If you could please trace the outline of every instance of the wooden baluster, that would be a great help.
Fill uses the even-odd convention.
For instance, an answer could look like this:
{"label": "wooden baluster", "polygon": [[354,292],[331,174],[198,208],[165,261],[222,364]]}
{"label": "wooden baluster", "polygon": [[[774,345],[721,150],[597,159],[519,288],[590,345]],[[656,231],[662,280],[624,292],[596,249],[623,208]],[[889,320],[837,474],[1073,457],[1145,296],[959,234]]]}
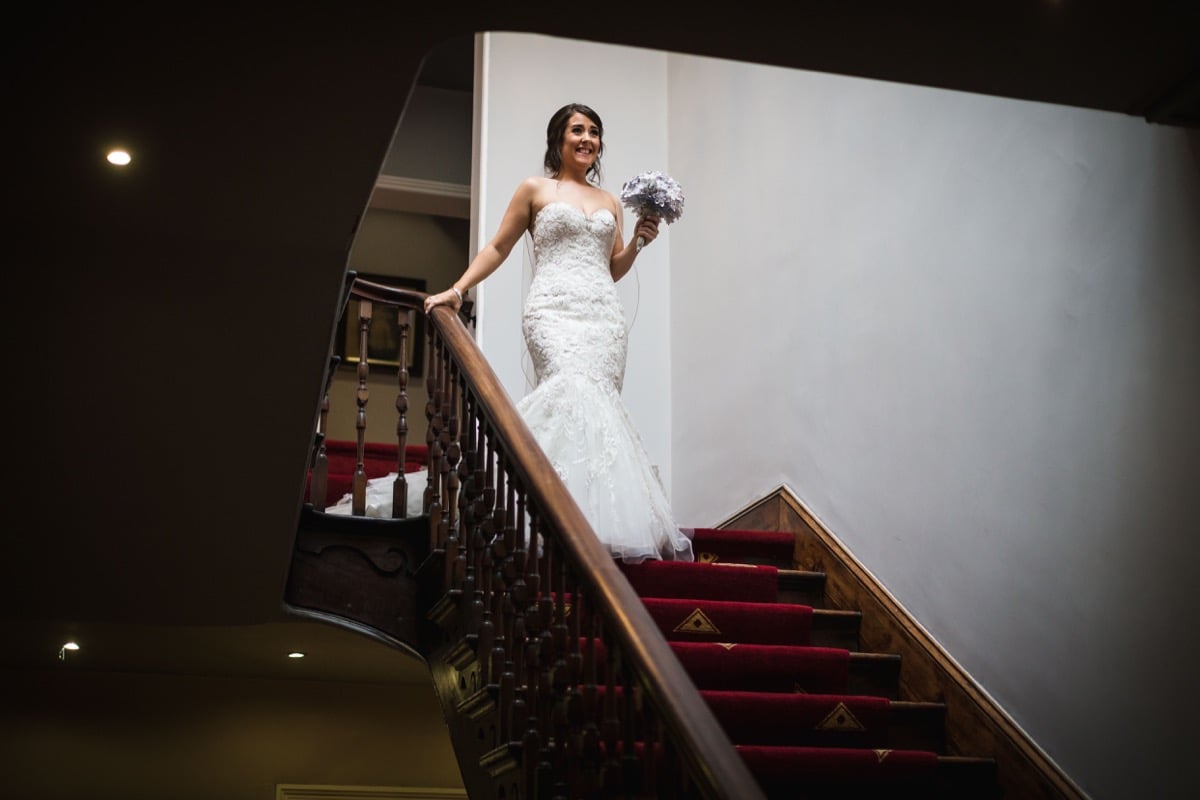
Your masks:
{"label": "wooden baluster", "polygon": [[637,743],[636,724],[639,716],[640,696],[640,687],[636,682],[632,671],[622,659],[621,670],[621,678],[623,688],[621,710],[621,762],[622,786],[627,795],[637,796],[641,785],[640,762],[636,747]]}
{"label": "wooden baluster", "polygon": [[359,300],[359,357],[357,369],[358,387],[356,395],[357,413],[356,421],[357,439],[357,462],[352,485],[352,514],[356,516],[366,516],[366,493],[367,479],[364,466],[365,458],[366,408],[369,397],[367,382],[369,373],[368,356],[368,336],[372,313],[372,301]]}
{"label": "wooden baluster", "polygon": [[566,608],[567,679],[568,691],[577,691],[583,676],[583,656],[581,648],[581,621],[580,616],[581,608],[586,614],[584,590],[577,578],[568,573],[567,588],[572,601]]}
{"label": "wooden baluster", "polygon": [[[439,539],[446,543],[448,557],[452,541],[458,549],[462,547],[464,534],[458,515],[458,488],[457,463],[461,453],[458,439],[460,414],[457,408],[461,400],[460,389],[460,379],[454,366],[448,362],[445,366],[445,387],[443,403],[443,417],[447,424],[439,437],[442,441],[443,454],[441,466],[442,479],[445,491]],[[452,571],[446,584],[449,587],[456,587],[462,584],[463,574],[455,569],[460,559],[456,558],[447,562]]]}
{"label": "wooden baluster", "polygon": [[565,797],[568,790],[566,783],[570,759],[568,748],[569,743],[568,728],[568,673],[569,627],[567,623],[567,584],[566,580],[567,566],[564,559],[560,557],[556,561],[552,575],[554,603],[552,686],[554,707],[553,724],[553,735],[555,744],[554,763],[556,780],[555,797]]}
{"label": "wooden baluster", "polygon": [[538,614],[537,605],[541,597],[541,580],[539,572],[542,545],[541,522],[537,507],[532,498],[529,499],[529,537],[524,546],[524,557],[525,561],[524,580],[526,584],[529,601],[525,609],[527,614],[534,615]]}
{"label": "wooden baluster", "polygon": [[[488,541],[492,539],[493,531],[496,526],[496,510],[479,518],[479,523],[470,532],[470,557],[467,562],[467,569],[472,570],[479,587],[472,597],[463,592],[463,602],[469,603],[469,610],[464,610],[470,620],[480,621],[484,618],[485,602],[481,584],[491,585],[491,576],[484,576],[491,564],[491,556],[486,554]],[[492,472],[492,479],[503,487],[505,477],[503,467]],[[489,487],[484,493],[489,497],[494,498],[503,493],[504,488]],[[488,673],[487,653],[481,650],[478,655],[484,663],[480,664],[481,672]],[[497,460],[503,465],[504,455],[498,455]]]}
{"label": "wooden baluster", "polygon": [[638,779],[641,796],[659,798],[657,762],[661,747],[658,718],[650,704],[645,702],[644,696],[639,685],[637,699],[638,716],[634,719],[640,719],[642,744],[641,763]]}
{"label": "wooden baluster", "polygon": [[511,617],[510,608],[511,600],[509,589],[515,579],[512,557],[514,548],[517,508],[519,503],[523,506],[523,494],[515,475],[509,474],[504,528],[493,539],[490,545],[494,564],[494,591],[491,602],[492,612],[497,625],[497,640],[492,649],[493,674],[499,677],[503,672],[508,658],[506,638],[511,633],[507,627]]}
{"label": "wooden baluster", "polygon": [[484,541],[490,542],[504,530],[507,517],[507,502],[510,496],[508,488],[511,479],[509,462],[506,453],[499,452],[496,461],[493,491],[489,498],[492,502],[491,512],[482,520],[481,534]]}
{"label": "wooden baluster", "polygon": [[581,768],[582,739],[583,735],[582,698],[579,688],[582,680],[581,615],[587,613],[583,587],[573,572],[568,570],[565,585],[569,592],[572,601],[566,606],[567,633],[565,715],[566,737],[568,760],[567,788],[571,797],[581,797],[583,774]]}
{"label": "wooden baluster", "polygon": [[[540,602],[539,590],[538,559],[531,558],[526,580],[532,603],[527,606],[523,616],[526,630],[524,661],[525,671],[523,686],[518,687],[518,707],[524,707],[525,718],[524,733],[522,737],[522,754],[526,792],[530,798],[539,798],[538,779],[541,756],[541,722],[539,718],[541,696],[540,692],[542,632],[540,611],[537,606]],[[530,511],[530,522],[531,536],[537,536],[540,524],[540,517],[535,506]]]}
{"label": "wooden baluster", "polygon": [[527,602],[527,586],[524,580],[524,554],[521,545],[524,527],[527,523],[525,494],[522,490],[517,497],[517,520],[514,533],[513,553],[506,561],[504,604],[502,608],[504,643],[500,683],[501,708],[508,710],[502,728],[508,741],[513,741],[525,709],[517,707],[524,704],[517,698],[516,683],[521,667],[521,655],[524,644],[524,607]]}
{"label": "wooden baluster", "polygon": [[481,441],[480,452],[481,456],[470,479],[480,488],[475,496],[472,512],[476,525],[482,529],[482,536],[486,537],[492,524],[493,506],[497,492],[495,484],[497,478],[495,465],[501,460],[492,438],[486,434],[488,429],[484,427],[485,423],[481,421],[480,430]]}
{"label": "wooden baluster", "polygon": [[583,723],[579,752],[581,771],[581,793],[585,796],[594,796],[601,788],[603,777],[602,755],[600,745],[600,710],[598,700],[597,649],[596,644],[602,622],[601,616],[581,600],[576,611],[580,615],[581,635],[584,641],[581,712]]}
{"label": "wooden baluster", "polygon": [[459,515],[464,525],[474,525],[478,518],[474,512],[477,489],[473,483],[477,459],[478,427],[476,421],[478,413],[476,409],[476,399],[464,382],[460,405],[459,446],[461,455],[457,465],[457,472],[460,489],[459,500]]}
{"label": "wooden baluster", "polygon": [[506,479],[504,468],[505,458],[503,453],[496,447],[493,439],[489,436],[488,445],[488,455],[485,473],[485,481],[482,501],[479,506],[478,527],[475,532],[480,543],[490,540],[494,535],[496,528],[496,518],[500,508],[497,504],[497,498],[502,498]]}
{"label": "wooden baluster", "polygon": [[[475,515],[475,523],[471,531],[472,547],[470,565],[475,569],[477,588],[475,596],[471,599],[473,618],[482,623],[487,622],[487,641],[480,641],[481,647],[477,654],[480,660],[481,673],[486,676],[485,683],[491,685],[495,680],[490,668],[490,650],[495,638],[494,619],[491,613],[491,594],[493,590],[493,558],[488,545],[493,524],[492,515],[483,503],[476,502],[472,509]],[[484,496],[494,497],[496,492],[495,486],[484,489]],[[494,480],[502,481],[504,477],[501,472],[493,472]]]}
{"label": "wooden baluster", "polygon": [[442,551],[444,544],[436,540],[437,520],[439,502],[436,478],[439,466],[438,459],[439,448],[435,453],[441,424],[439,414],[440,404],[437,399],[442,376],[440,352],[441,340],[435,330],[431,329],[428,338],[428,351],[427,398],[425,413],[427,423],[426,434],[427,456],[427,484],[424,492],[423,507],[425,513],[430,519],[431,540],[430,545],[431,552]]}
{"label": "wooden baluster", "polygon": [[335,356],[330,359],[318,420],[314,453],[311,469],[309,500],[316,511],[324,511],[327,506],[328,457],[327,453],[326,436],[330,406],[330,389],[335,372],[340,362],[340,357]]}
{"label": "wooden baluster", "polygon": [[[486,668],[490,678],[489,683],[498,690],[506,658],[505,606],[508,601],[506,570],[511,556],[506,544],[510,537],[513,524],[513,510],[516,493],[515,476],[506,469],[506,511],[502,528],[486,541],[488,557],[486,561],[489,578],[488,590],[485,596],[485,613],[491,622],[493,634],[489,649],[480,651],[481,657],[487,660]],[[501,708],[502,723],[506,718],[508,710]]]}
{"label": "wooden baluster", "polygon": [[490,472],[488,465],[489,460],[495,456],[490,444],[491,436],[487,421],[475,410],[475,432],[477,439],[477,444],[474,461],[472,462],[473,470],[470,478],[473,488],[472,497],[474,504],[472,510],[474,520],[478,523],[482,521],[490,511],[488,487]]}
{"label": "wooden baluster", "polygon": [[397,463],[397,476],[393,483],[392,518],[407,518],[408,486],[405,469],[408,428],[407,414],[408,408],[408,397],[407,390],[409,377],[408,350],[411,310],[398,306],[399,350],[398,391],[396,399],[397,421],[396,431],[398,448]]}
{"label": "wooden baluster", "polygon": [[475,626],[472,630],[480,635],[476,651],[482,684],[491,687],[495,679],[491,672],[489,651],[495,638],[494,620],[487,614],[488,598],[493,586],[489,574],[490,556],[486,551],[483,530],[490,522],[485,498],[494,495],[494,489],[484,484],[484,462],[495,455],[489,451],[491,446],[485,434],[486,424],[477,408],[477,399],[473,395],[468,410],[473,419],[470,435],[475,438],[470,460],[460,462],[460,475],[464,486],[472,487],[469,495],[463,497],[461,503],[465,523],[462,527],[466,550],[460,553],[456,569],[471,576],[465,584],[461,599],[463,616]]}
{"label": "wooden baluster", "polygon": [[475,398],[463,384],[460,404],[458,434],[463,456],[457,461],[455,479],[460,485],[458,500],[460,555],[456,560],[455,574],[464,575],[462,596],[465,630],[480,637],[476,642],[476,656],[479,662],[479,676],[482,687],[490,684],[486,653],[494,636],[492,628],[483,631],[484,617],[481,606],[488,587],[487,577],[479,562],[486,555],[481,551],[478,531],[480,523],[472,490],[475,461],[472,452],[474,431]]}
{"label": "wooden baluster", "polygon": [[[468,567],[473,570],[476,577],[476,590],[471,600],[470,612],[472,620],[479,623],[479,646],[477,653],[480,663],[482,682],[490,687],[494,681],[491,658],[491,649],[495,640],[495,632],[491,598],[494,587],[494,564],[490,542],[491,536],[484,533],[493,523],[490,515],[481,525],[475,527],[472,537],[472,556]],[[497,479],[503,481],[507,476],[502,468],[497,474]]]}
{"label": "wooden baluster", "polygon": [[[514,737],[521,736],[528,727],[528,718],[532,712],[533,697],[529,694],[530,682],[528,668],[530,663],[529,648],[538,640],[534,606],[537,597],[536,578],[530,574],[536,571],[536,563],[526,552],[521,553],[518,582],[513,592],[514,602],[514,714],[513,721]],[[528,508],[528,523],[531,538],[536,536],[537,524],[536,507],[531,504]]]}
{"label": "wooden baluster", "polygon": [[605,749],[605,772],[604,783],[610,794],[623,786],[620,765],[620,713],[617,696],[618,655],[611,637],[606,636],[604,640],[605,648],[605,675],[604,714],[601,728]]}
{"label": "wooden baluster", "polygon": [[540,572],[546,579],[546,585],[539,600],[539,618],[538,672],[538,719],[540,742],[538,765],[539,791],[546,797],[550,797],[553,785],[553,721],[554,705],[553,670],[555,655],[554,651],[552,579],[554,567],[553,548],[546,545],[541,561]]}
{"label": "wooden baluster", "polygon": [[482,438],[479,432],[477,401],[473,394],[464,387],[462,402],[462,418],[460,440],[461,455],[459,459],[457,471],[460,484],[458,505],[459,509],[460,529],[470,531],[479,524],[479,500],[482,490],[478,482],[475,478],[476,466],[482,456]]}
{"label": "wooden baluster", "polygon": [[498,683],[505,662],[505,633],[503,629],[504,607],[507,601],[505,570],[510,555],[506,543],[511,540],[514,523],[513,509],[516,495],[515,479],[505,460],[500,470],[505,480],[503,494],[507,501],[491,515],[493,527],[481,536],[481,542],[487,554],[484,565],[488,578],[484,613],[489,623],[491,636],[490,647],[486,650],[481,649],[480,655],[488,661],[486,668],[492,685]]}
{"label": "wooden baluster", "polygon": [[442,442],[445,423],[442,398],[447,390],[447,368],[444,346],[439,337],[435,357],[431,362],[431,383],[427,405],[427,416],[430,421],[427,436],[427,444],[430,463],[427,482],[427,494],[429,498],[429,512],[433,549],[443,553],[445,572],[445,588],[458,588],[452,581],[451,569],[456,542],[449,542],[444,537],[446,529],[442,522],[445,511],[442,492],[442,477],[444,466],[444,459]]}
{"label": "wooden baluster", "polygon": [[511,663],[507,647],[512,633],[509,627],[512,617],[506,613],[506,608],[510,602],[509,583],[506,577],[506,562],[509,560],[502,545],[502,539],[499,538],[492,543],[493,577],[489,605],[496,633],[489,652],[485,656],[489,662],[490,683],[495,685],[501,730],[507,730],[511,713],[511,699],[505,701],[504,675],[507,665]]}
{"label": "wooden baluster", "polygon": [[487,456],[487,446],[485,438],[485,422],[480,419],[478,398],[471,394],[468,398],[465,435],[466,443],[463,447],[463,456],[458,471],[462,480],[462,491],[461,500],[463,525],[478,525],[484,515],[482,511],[482,498],[484,498],[484,482],[482,482],[482,464]]}

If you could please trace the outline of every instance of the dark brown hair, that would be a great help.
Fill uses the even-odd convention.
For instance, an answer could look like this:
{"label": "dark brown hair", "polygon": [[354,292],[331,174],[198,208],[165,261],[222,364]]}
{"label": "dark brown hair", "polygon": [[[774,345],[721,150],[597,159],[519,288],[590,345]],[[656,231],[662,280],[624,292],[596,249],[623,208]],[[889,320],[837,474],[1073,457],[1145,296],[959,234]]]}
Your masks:
{"label": "dark brown hair", "polygon": [[565,105],[553,114],[547,126],[547,147],[544,158],[544,167],[548,175],[553,176],[558,174],[562,167],[561,150],[568,122],[573,114],[580,113],[589,118],[600,131],[600,141],[595,160],[586,174],[597,186],[601,181],[600,158],[604,151],[603,136],[603,124],[597,113],[588,106],[576,102]]}

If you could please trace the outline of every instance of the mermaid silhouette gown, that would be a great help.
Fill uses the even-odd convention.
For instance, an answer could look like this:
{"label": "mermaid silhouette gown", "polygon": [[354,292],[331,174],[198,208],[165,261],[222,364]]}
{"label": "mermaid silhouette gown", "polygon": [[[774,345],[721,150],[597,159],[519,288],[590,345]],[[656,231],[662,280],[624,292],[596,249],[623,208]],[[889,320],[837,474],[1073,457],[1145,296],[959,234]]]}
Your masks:
{"label": "mermaid silhouette gown", "polygon": [[[523,311],[522,327],[538,385],[517,403],[516,407],[601,541],[617,559],[634,563],[648,559],[694,560],[691,538],[677,525],[661,484],[621,398],[627,350],[625,313],[608,267],[617,224],[609,209],[600,209],[590,215],[570,203],[555,200],[540,209],[533,223],[534,274]],[[368,482],[368,515],[390,516],[391,475]],[[410,511],[419,514],[424,475],[409,473]],[[349,495],[328,511],[349,514]]]}

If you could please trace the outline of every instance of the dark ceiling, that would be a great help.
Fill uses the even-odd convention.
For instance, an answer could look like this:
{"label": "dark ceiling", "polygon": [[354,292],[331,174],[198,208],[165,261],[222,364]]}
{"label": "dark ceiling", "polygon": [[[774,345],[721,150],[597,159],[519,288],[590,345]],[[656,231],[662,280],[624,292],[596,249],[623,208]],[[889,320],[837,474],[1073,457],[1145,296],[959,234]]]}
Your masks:
{"label": "dark ceiling", "polygon": [[474,34],[467,34],[441,43],[428,53],[422,63],[418,81],[420,85],[439,89],[468,92],[473,91],[474,81]]}
{"label": "dark ceiling", "polygon": [[[1158,124],[1200,127],[1200,3],[1181,0],[1174,2],[1081,2],[1077,0],[986,0],[969,4],[869,2],[810,10],[805,2],[791,6],[789,23],[758,30],[754,37],[737,37],[734,23],[728,40],[713,34],[695,35],[681,19],[660,35],[642,29],[629,33],[629,40],[662,49],[713,55],[740,60],[1077,106],[1137,116]],[[473,89],[474,37],[465,34],[440,43],[427,54],[419,80],[422,85],[461,91]],[[576,38],[595,38],[585,29],[571,34]]]}
{"label": "dark ceiling", "polygon": [[[411,85],[427,52],[423,81],[446,89],[469,87],[474,31],[525,31],[1077,106],[1133,116],[1158,125],[1200,126],[1200,3],[1027,0],[901,3],[873,0],[859,3],[747,2],[713,7],[536,4],[407,8],[407,4],[175,4],[111,6],[45,2],[8,16],[5,53],[7,286],[3,299],[13,358],[6,405],[10,517],[6,526],[0,606],[8,633],[0,666],[39,669],[76,668],[422,681],[420,664],[352,633],[291,619],[281,605],[310,439],[348,248],[403,107],[394,87]],[[98,158],[104,145],[120,139],[139,147],[137,167],[116,178]],[[85,649],[59,663],[57,649],[68,635],[85,640]],[[303,664],[285,662],[280,652],[295,647],[315,654]],[[584,84],[605,78],[574,64]]]}

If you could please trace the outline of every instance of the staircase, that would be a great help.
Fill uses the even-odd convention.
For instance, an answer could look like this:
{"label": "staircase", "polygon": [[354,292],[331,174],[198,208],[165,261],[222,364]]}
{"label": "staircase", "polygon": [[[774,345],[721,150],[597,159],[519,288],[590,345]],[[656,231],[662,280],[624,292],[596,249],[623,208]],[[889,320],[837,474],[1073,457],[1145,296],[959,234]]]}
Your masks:
{"label": "staircase", "polygon": [[[619,566],[768,798],[929,798],[933,800],[1000,798],[995,763],[991,758],[947,755],[943,704],[900,695],[901,658],[895,654],[862,652],[858,649],[859,611],[826,607],[823,573],[796,568],[792,533],[697,528],[693,533],[697,563],[656,562]],[[482,675],[478,637],[459,638],[459,597],[436,603],[430,617],[447,643],[431,658],[431,667],[471,797],[520,797],[523,759],[521,743],[500,741],[495,733],[503,728],[499,686]],[[600,672],[594,703],[580,703],[573,713],[600,712],[608,693],[617,705],[627,702],[622,687],[608,685]],[[611,796],[600,776],[593,776],[587,796]],[[591,642],[600,664],[606,661],[602,643]],[[571,596],[562,603],[568,618],[573,610]],[[597,715],[595,726],[599,731],[605,722]]]}
{"label": "staircase", "polygon": [[[407,372],[398,371],[396,447],[372,455],[365,439],[368,371],[360,364],[356,409],[359,437],[343,465],[323,433],[330,399],[322,402],[314,443],[309,502],[301,516],[285,598],[292,613],[340,624],[420,656],[428,664],[469,796],[476,800],[620,797],[725,800],[848,798],[1054,799],[1078,797],[1040,754],[904,614],[813,521],[768,499],[721,527],[692,531],[697,562],[616,563],[593,533],[463,325],[450,311],[437,307],[429,317],[425,447],[407,444]],[[397,480],[393,519],[367,519],[360,499],[370,472],[428,467],[420,517],[404,518],[405,482]],[[348,277],[347,296],[359,299],[360,349],[365,348],[372,303],[419,310],[423,295]],[[355,509],[351,517],[324,514],[329,487],[353,489]]]}
{"label": "staircase", "polygon": [[795,537],[789,532],[695,529],[693,539],[698,563],[647,562],[622,568],[769,798],[921,797],[926,798],[999,798],[995,762],[989,758],[946,755],[943,704],[900,696],[901,658],[895,654],[862,652],[859,648],[860,611],[826,607],[824,573],[795,568]]}

